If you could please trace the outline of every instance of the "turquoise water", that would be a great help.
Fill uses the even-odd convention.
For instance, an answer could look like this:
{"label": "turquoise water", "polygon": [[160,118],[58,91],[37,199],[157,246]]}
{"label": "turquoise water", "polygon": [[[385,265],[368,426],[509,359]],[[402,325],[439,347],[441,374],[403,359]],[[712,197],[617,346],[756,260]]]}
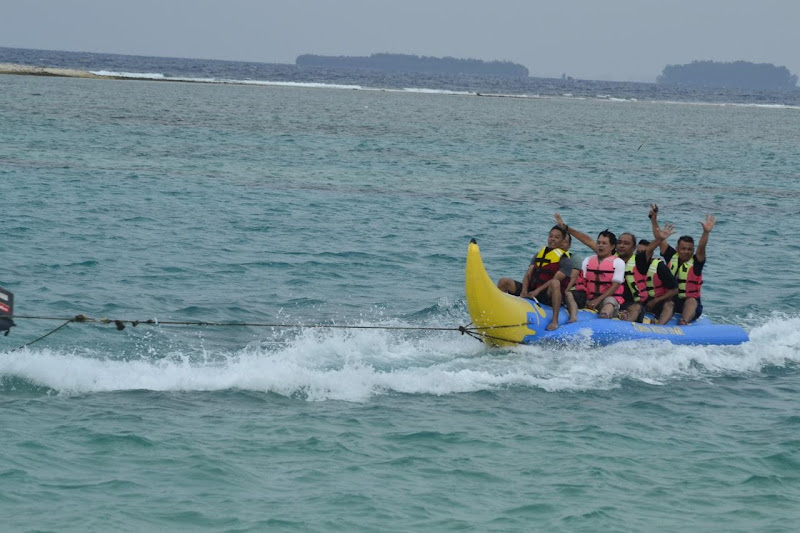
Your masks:
{"label": "turquoise water", "polygon": [[463,267],[468,239],[477,238],[490,276],[521,275],[559,210],[569,224],[591,233],[607,228],[647,236],[647,204],[658,201],[662,219],[697,237],[706,211],[718,217],[709,245],[703,304],[714,321],[745,325],[753,340],[739,347],[681,347],[657,343],[492,350],[454,331],[175,326],[72,324],[24,349],[14,350],[62,323],[21,318],[9,337],[0,337],[0,520],[3,530],[104,531],[420,531],[583,531],[616,530],[793,531],[800,516],[800,422],[795,403],[800,384],[800,291],[795,280],[800,248],[790,237],[800,221],[800,123],[797,109],[560,98],[520,99],[372,91],[68,79],[4,76],[0,78],[0,180],[3,190],[2,286],[15,293],[18,315],[177,321],[209,321],[453,328],[468,322],[463,293]]}

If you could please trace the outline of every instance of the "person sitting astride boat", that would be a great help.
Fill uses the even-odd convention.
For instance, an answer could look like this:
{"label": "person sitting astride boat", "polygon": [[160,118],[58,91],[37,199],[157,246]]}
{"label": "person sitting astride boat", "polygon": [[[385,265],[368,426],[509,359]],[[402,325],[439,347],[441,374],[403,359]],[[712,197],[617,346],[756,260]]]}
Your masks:
{"label": "person sitting astride boat", "polygon": [[501,278],[497,285],[499,289],[506,293],[531,299],[535,298],[542,303],[553,307],[553,318],[546,328],[551,331],[558,328],[558,316],[563,299],[564,291],[569,282],[572,269],[572,264],[569,253],[564,251],[562,247],[566,231],[555,225],[549,232],[547,243],[532,259],[530,265],[521,282],[508,278]]}
{"label": "person sitting astride boat", "polygon": [[[625,262],[625,283],[623,283],[623,296],[624,300],[620,307],[619,317],[625,320],[636,321],[642,312],[638,294],[634,279],[635,258],[633,252],[636,244],[635,235],[626,232],[620,235],[617,241],[615,255]],[[597,254],[597,245],[588,235],[566,225],[558,212],[553,215],[557,225],[567,230],[569,236],[573,235]],[[573,256],[573,265],[576,266],[577,261]]]}
{"label": "person sitting astride boat", "polygon": [[570,317],[568,322],[575,322],[577,318],[577,307],[584,307],[593,310],[599,310],[597,318],[612,318],[618,314],[620,306],[623,302],[625,263],[621,258],[611,255],[617,242],[616,236],[608,230],[604,230],[598,235],[596,243],[597,254],[583,259],[581,273],[576,284],[576,289],[565,296]]}
{"label": "person sitting astride boat", "polygon": [[[709,236],[715,224],[715,217],[709,214],[701,225],[704,230],[695,251],[694,239],[690,236],[686,235],[679,237],[677,245],[677,250],[668,245],[666,241],[661,243],[661,254],[678,283],[678,294],[674,299],[675,313],[680,313],[679,325],[687,325],[701,316],[703,307],[701,302],[702,272],[706,259],[706,248]],[[650,211],[652,228],[655,236],[659,230],[657,219],[657,207],[654,203]]]}
{"label": "person sitting astride boat", "polygon": [[[678,293],[678,287],[677,282],[667,266],[662,259],[653,257],[654,250],[674,232],[672,225],[668,225],[659,231],[659,237],[651,242],[643,239],[639,241],[635,258],[635,266],[632,274],[639,307],[639,315],[626,317],[632,321],[641,321],[645,310],[657,317],[658,323],[662,325],[667,323],[672,318],[674,311],[673,299]],[[628,313],[634,312],[629,308]],[[628,278],[626,271],[626,283]],[[644,309],[640,308],[644,304]]]}

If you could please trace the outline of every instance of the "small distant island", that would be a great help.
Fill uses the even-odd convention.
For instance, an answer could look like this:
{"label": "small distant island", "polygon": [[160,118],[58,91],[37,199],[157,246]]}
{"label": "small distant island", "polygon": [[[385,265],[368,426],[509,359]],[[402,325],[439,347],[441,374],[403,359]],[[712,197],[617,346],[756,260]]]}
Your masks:
{"label": "small distant island", "polygon": [[326,56],[310,54],[304,54],[296,57],[296,66],[305,67],[350,68],[360,68],[391,72],[412,72],[416,73],[487,76],[511,77],[516,78],[526,78],[530,75],[528,69],[522,65],[506,61],[492,61],[488,62],[475,59],[459,59],[451,57],[442,58],[402,54],[377,53],[369,56]]}
{"label": "small distant island", "polygon": [[704,61],[694,61],[688,64],[680,65],[669,65],[664,68],[662,73],[657,79],[657,84],[693,87],[710,87],[782,91],[797,89],[798,75],[792,75],[786,67],[778,67],[772,64],[764,63],[758,64],[744,61],[726,62]]}

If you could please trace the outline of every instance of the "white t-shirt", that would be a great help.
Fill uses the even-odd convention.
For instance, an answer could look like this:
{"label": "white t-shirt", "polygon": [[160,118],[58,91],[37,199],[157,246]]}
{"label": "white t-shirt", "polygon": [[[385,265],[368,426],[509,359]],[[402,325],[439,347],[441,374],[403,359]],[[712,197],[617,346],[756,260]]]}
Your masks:
{"label": "white t-shirt", "polygon": [[[624,261],[618,257],[615,257],[613,263],[614,269],[614,273],[612,277],[612,282],[624,283],[625,269],[626,266]],[[587,274],[587,268],[589,261],[592,257],[597,257],[596,255],[584,258],[582,265],[582,272],[585,278]]]}

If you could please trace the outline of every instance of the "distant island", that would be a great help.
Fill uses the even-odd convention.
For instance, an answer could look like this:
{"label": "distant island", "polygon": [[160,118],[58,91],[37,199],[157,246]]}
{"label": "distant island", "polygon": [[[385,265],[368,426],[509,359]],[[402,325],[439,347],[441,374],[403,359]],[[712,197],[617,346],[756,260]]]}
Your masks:
{"label": "distant island", "polygon": [[522,65],[506,61],[493,61],[487,62],[475,59],[459,59],[451,57],[442,58],[401,54],[379,53],[368,56],[326,56],[310,54],[304,54],[296,57],[296,66],[303,67],[350,68],[360,68],[391,72],[407,72],[437,74],[463,74],[479,76],[494,76],[520,78],[526,78],[530,75],[528,69]]}
{"label": "distant island", "polygon": [[662,73],[657,79],[657,84],[696,87],[711,87],[782,91],[797,89],[798,75],[792,75],[786,67],[777,67],[773,64],[763,63],[758,64],[744,61],[728,62],[702,61],[693,61],[692,63],[681,65],[669,65],[664,68]]}

